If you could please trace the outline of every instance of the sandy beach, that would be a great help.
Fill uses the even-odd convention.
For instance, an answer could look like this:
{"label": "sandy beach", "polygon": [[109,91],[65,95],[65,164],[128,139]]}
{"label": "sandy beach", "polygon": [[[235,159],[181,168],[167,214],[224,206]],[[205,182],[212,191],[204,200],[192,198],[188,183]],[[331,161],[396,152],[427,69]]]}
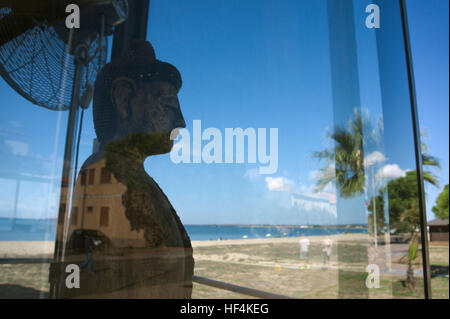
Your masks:
{"label": "sandy beach", "polygon": [[[50,258],[53,256],[54,246],[54,241],[0,241],[0,258]],[[224,246],[257,245],[263,244],[298,243],[301,237],[289,237],[287,238],[266,238],[244,239],[211,240],[201,241],[192,241],[191,243],[193,248],[205,247]],[[367,241],[368,236],[365,234],[343,234],[341,235],[319,236],[308,236],[307,238],[312,242],[321,242],[326,237],[335,240],[343,240],[359,242]]]}
{"label": "sandy beach", "polygon": [[54,241],[0,241],[0,258],[50,258],[53,256],[54,248]]}
{"label": "sandy beach", "polygon": [[[423,293],[419,285],[423,284],[418,272],[416,292],[409,292],[402,285],[406,272],[406,264],[400,260],[407,253],[407,244],[381,245],[375,251],[366,234],[341,234],[326,236],[307,236],[311,243],[307,260],[299,260],[299,237],[196,241],[192,241],[195,263],[195,275],[234,284],[297,298],[421,298]],[[8,298],[15,295],[27,298],[45,298],[48,291],[48,274],[49,264],[15,264],[1,263],[0,268],[0,298]],[[12,242],[2,241],[0,245],[0,258],[52,258],[54,246],[53,241],[32,241]],[[432,268],[438,269],[441,275],[434,276],[432,280],[434,297],[448,298],[448,279],[445,275],[448,270],[449,250],[447,245],[430,245],[430,256]],[[247,296],[195,283],[192,298],[247,298]],[[369,261],[381,265],[381,289],[367,291],[364,285],[367,274],[365,268]],[[322,243],[325,238],[329,238],[334,242],[329,264],[324,262],[322,252]],[[343,295],[338,286],[344,282],[349,284],[348,295]],[[420,259],[416,266],[416,271],[420,270]]]}

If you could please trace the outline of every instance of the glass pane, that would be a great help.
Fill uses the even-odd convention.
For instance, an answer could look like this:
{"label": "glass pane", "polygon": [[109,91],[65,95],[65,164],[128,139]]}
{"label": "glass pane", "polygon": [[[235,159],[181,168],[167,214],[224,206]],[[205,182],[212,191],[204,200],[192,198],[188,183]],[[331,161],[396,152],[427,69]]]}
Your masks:
{"label": "glass pane", "polygon": [[[420,256],[412,260],[417,290],[407,289],[408,254],[410,243],[420,241],[415,234],[417,214],[412,203],[417,197],[413,132],[400,11],[397,3],[377,3],[383,10],[382,29],[369,29],[366,24],[368,1],[289,1],[237,2],[223,1],[186,3],[182,1],[155,1],[151,4],[148,39],[154,46],[158,56],[175,64],[183,75],[183,87],[179,94],[190,140],[179,139],[179,143],[189,143],[192,157],[172,166],[168,155],[146,161],[148,171],[168,194],[187,229],[194,247],[195,275],[298,298],[381,298],[424,297]],[[247,159],[244,164],[226,162],[226,146],[217,161],[209,164],[204,158],[206,145],[212,140],[211,135],[206,136],[197,150],[193,145],[208,128],[219,129],[222,146],[226,143],[226,128],[253,128],[258,138],[262,127],[270,135],[270,128],[278,128],[277,170],[264,176],[258,169],[263,166],[259,157],[254,165]],[[194,283],[193,297],[229,297],[229,293]],[[367,288],[378,285],[366,281],[380,272],[380,288]],[[397,184],[405,185],[410,193],[398,194]],[[403,216],[409,208],[414,216],[412,221]],[[404,201],[404,207],[396,207],[397,200]],[[250,141],[244,154],[251,149]]]}
{"label": "glass pane", "polygon": [[[2,107],[0,111],[0,298],[49,298],[49,269],[55,248],[56,220],[58,211],[66,131],[68,120],[67,101],[70,97],[71,79],[73,75],[70,60],[61,60],[70,43],[63,34],[57,35],[57,29],[30,24],[30,9],[18,2],[13,6],[7,1],[2,1],[0,7],[0,64]],[[36,12],[42,13],[47,8],[36,5]]]}
{"label": "glass pane", "polygon": [[[50,52],[68,58],[53,66],[69,73],[70,90],[85,108],[70,108],[71,94],[65,111],[45,109],[27,102],[3,80],[1,90],[14,108],[4,110],[1,119],[1,202],[0,247],[3,256],[0,284],[18,296],[62,298],[204,298],[289,297],[300,298],[424,298],[416,166],[409,90],[399,2],[373,1],[327,0],[306,1],[152,0],[149,11],[147,40],[130,41],[118,31],[113,40],[127,42],[127,50],[104,63],[111,49],[113,23],[121,14],[103,1],[96,10],[82,8],[81,28],[72,30],[56,25],[54,37],[65,51],[49,46]],[[376,26],[376,8],[381,8],[380,29]],[[45,76],[45,58],[41,58],[43,67],[35,76]]]}
{"label": "glass pane", "polygon": [[[89,106],[91,89],[99,69],[107,59],[106,36],[102,39],[103,45],[99,46],[99,33],[90,32],[95,23],[75,31],[67,26],[76,20],[65,21],[68,14],[62,6],[55,8],[51,2],[41,1],[1,1],[0,6],[0,89],[4,102],[0,118],[0,187],[1,191],[0,206],[0,298],[48,298],[53,296],[54,270],[64,256],[64,231],[69,222],[68,215],[74,222],[79,219],[80,211],[71,205],[73,174],[76,169],[77,137],[80,122],[78,105]],[[82,21],[89,21],[86,7],[82,5],[83,16]]]}

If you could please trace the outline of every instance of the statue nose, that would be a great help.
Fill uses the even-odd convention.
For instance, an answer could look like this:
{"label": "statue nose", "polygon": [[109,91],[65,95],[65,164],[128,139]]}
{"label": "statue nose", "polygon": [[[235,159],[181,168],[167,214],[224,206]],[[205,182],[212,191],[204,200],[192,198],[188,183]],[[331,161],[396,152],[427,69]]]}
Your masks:
{"label": "statue nose", "polygon": [[175,120],[175,127],[178,128],[185,128],[186,126],[186,124],[183,116],[181,112],[181,110],[179,110]]}
{"label": "statue nose", "polygon": [[186,124],[183,116],[181,110],[178,98],[176,95],[170,95],[172,94],[162,97],[163,103],[170,107],[171,108],[174,115],[173,116],[173,127],[176,128],[185,128]]}

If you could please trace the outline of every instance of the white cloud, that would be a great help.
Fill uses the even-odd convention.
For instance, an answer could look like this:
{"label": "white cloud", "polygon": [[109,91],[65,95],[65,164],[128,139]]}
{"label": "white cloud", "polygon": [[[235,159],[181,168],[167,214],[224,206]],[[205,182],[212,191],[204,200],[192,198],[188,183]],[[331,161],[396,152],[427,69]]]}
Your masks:
{"label": "white cloud", "polygon": [[317,200],[326,201],[330,203],[331,204],[336,204],[336,194],[327,192],[308,193],[294,192],[293,193],[293,194],[300,195],[308,198],[312,200]]}
{"label": "white cloud", "polygon": [[315,181],[317,178],[319,171],[317,170],[313,170],[309,172],[308,176],[308,180],[313,181]]}
{"label": "white cloud", "polygon": [[328,202],[317,200],[319,198],[310,196],[310,198],[302,198],[291,196],[291,206],[297,208],[301,211],[309,212],[314,211],[320,211],[325,212],[335,217],[337,216],[336,205]]}
{"label": "white cloud", "polygon": [[308,178],[310,181],[314,181],[314,182],[320,178],[328,179],[330,178],[334,178],[335,176],[335,168],[334,164],[332,164],[322,170],[314,170],[309,172]]}
{"label": "white cloud", "polygon": [[294,184],[294,182],[286,178],[280,177],[274,178],[270,177],[266,177],[265,179],[267,188],[271,191],[280,191],[289,192]]}
{"label": "white cloud", "polygon": [[406,170],[402,170],[397,164],[388,164],[384,166],[375,174],[377,178],[390,180],[393,179],[406,176]]}
{"label": "white cloud", "polygon": [[382,163],[386,161],[387,159],[382,153],[378,151],[374,151],[365,157],[364,161],[364,165],[365,167],[369,167],[373,165],[378,163]]}

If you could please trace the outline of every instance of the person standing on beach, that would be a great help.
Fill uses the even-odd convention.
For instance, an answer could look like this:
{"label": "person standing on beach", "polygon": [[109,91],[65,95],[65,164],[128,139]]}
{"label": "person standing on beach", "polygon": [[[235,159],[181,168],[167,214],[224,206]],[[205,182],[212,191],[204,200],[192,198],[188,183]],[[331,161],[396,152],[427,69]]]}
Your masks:
{"label": "person standing on beach", "polygon": [[327,238],[323,240],[322,245],[322,249],[323,263],[325,264],[329,264],[330,260],[332,245],[333,244],[331,239]]}
{"label": "person standing on beach", "polygon": [[308,257],[308,253],[310,242],[310,240],[303,235],[299,242],[300,246],[300,259],[302,260],[306,260]]}
{"label": "person standing on beach", "polygon": [[87,265],[89,274],[92,274],[93,272],[93,252],[94,244],[91,238],[88,234],[85,234],[85,241],[84,241],[86,256],[86,261],[79,267],[82,269],[84,269]]}

